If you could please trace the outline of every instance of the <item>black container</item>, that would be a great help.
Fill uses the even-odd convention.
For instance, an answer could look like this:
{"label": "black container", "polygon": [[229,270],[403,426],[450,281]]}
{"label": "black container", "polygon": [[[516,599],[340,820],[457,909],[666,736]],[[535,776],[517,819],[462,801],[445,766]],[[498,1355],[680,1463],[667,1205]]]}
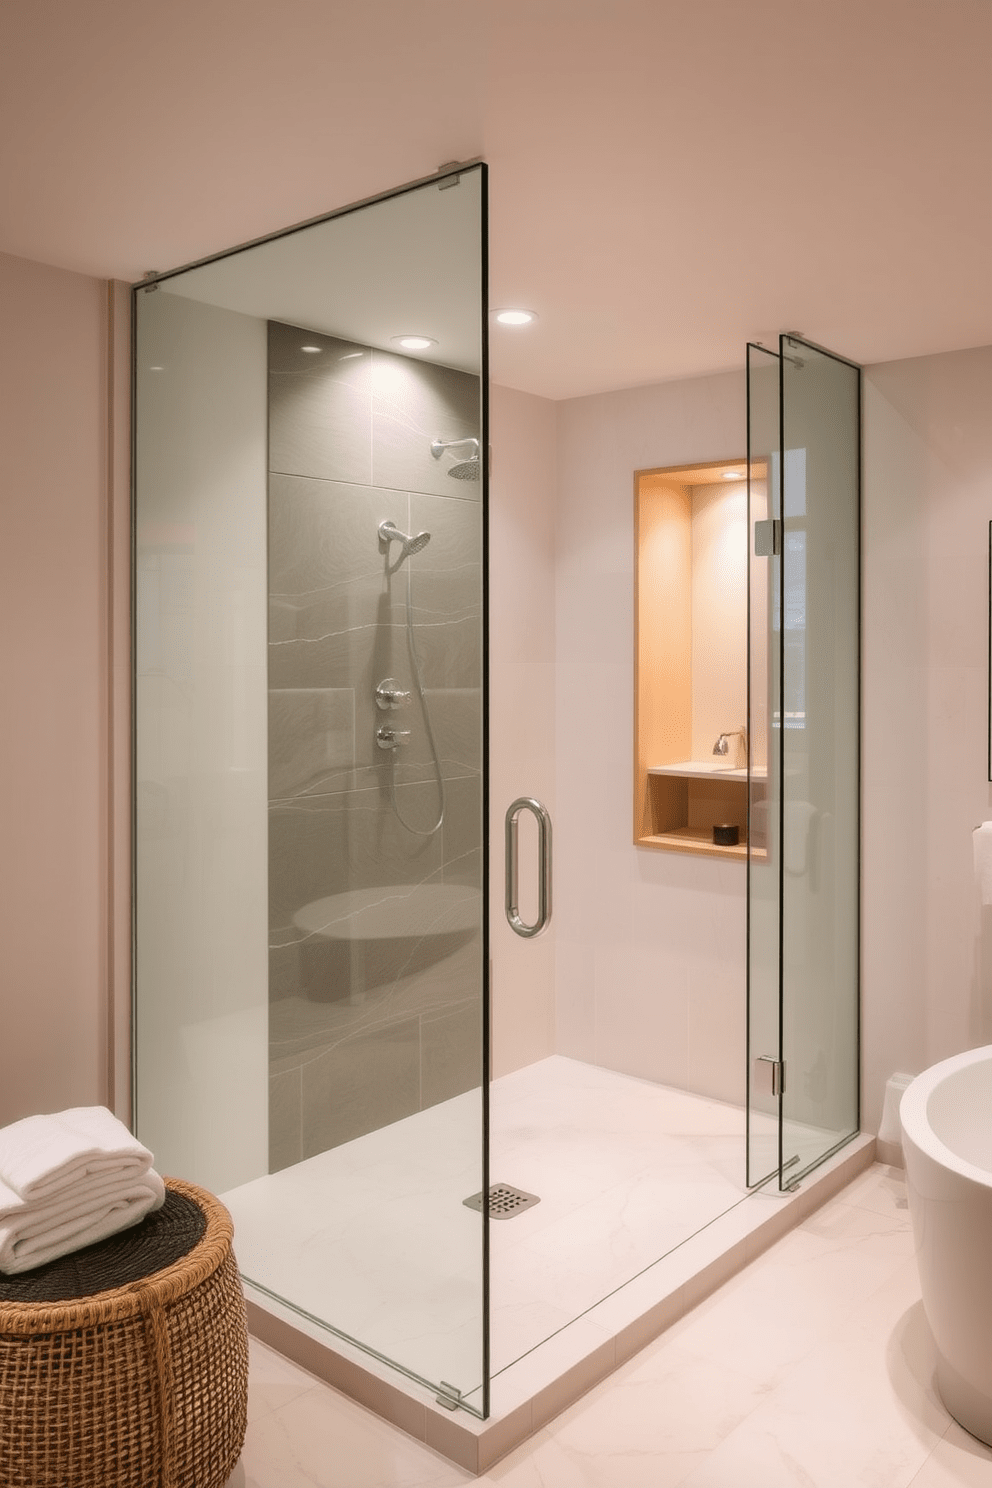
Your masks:
{"label": "black container", "polygon": [[712,837],[714,845],[728,846],[737,845],[740,839],[740,827],[735,824],[721,824],[713,826]]}

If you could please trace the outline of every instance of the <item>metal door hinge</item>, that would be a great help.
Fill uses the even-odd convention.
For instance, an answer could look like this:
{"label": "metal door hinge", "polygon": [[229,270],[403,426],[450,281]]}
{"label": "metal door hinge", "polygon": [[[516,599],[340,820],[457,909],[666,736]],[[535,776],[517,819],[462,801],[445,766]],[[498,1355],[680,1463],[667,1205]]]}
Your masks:
{"label": "metal door hinge", "polygon": [[436,1397],[436,1403],[453,1412],[460,1408],[462,1393],[458,1388],[442,1380],[439,1382],[440,1392]]}
{"label": "metal door hinge", "polygon": [[780,554],[782,550],[782,523],[780,519],[768,519],[755,522],[754,531],[755,557],[767,557]]}
{"label": "metal door hinge", "polygon": [[776,1097],[785,1093],[785,1062],[778,1060],[771,1056],[758,1056],[755,1063],[770,1065],[771,1081],[771,1094]]}

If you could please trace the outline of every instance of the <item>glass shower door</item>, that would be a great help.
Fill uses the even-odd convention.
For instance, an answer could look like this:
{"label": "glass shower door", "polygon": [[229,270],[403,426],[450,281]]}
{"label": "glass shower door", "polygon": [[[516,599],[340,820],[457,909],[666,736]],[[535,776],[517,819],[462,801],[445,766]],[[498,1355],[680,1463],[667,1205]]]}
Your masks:
{"label": "glass shower door", "polygon": [[781,792],[781,740],[779,698],[781,689],[780,612],[781,481],[779,356],[751,343],[747,350],[748,484],[748,860],[746,1180],[749,1187],[764,1181],[781,1166],[781,1080],[782,1040],[780,953],[781,894],[776,850]]}
{"label": "glass shower door", "polygon": [[487,954],[485,817],[486,172],[481,164],[442,176],[135,288],[135,904],[135,1098],[137,1130],[162,1168],[220,1193],[235,1219],[237,1259],[257,1298],[270,1298],[480,1415],[488,1411],[488,1207],[468,1203],[487,1189]]}
{"label": "glass shower door", "polygon": [[860,607],[860,369],[796,337],[783,335],[777,353],[748,346],[750,776],[749,780],[748,941],[747,1183],[753,1185],[775,1175],[786,1188],[856,1133],[858,1127]]}
{"label": "glass shower door", "polygon": [[784,1161],[794,1160],[785,1180],[792,1183],[857,1132],[859,1121],[860,667],[860,368],[795,336],[780,338],[783,470],[782,618],[782,800],[780,877],[782,890],[783,1057],[786,1074],[782,1112]]}

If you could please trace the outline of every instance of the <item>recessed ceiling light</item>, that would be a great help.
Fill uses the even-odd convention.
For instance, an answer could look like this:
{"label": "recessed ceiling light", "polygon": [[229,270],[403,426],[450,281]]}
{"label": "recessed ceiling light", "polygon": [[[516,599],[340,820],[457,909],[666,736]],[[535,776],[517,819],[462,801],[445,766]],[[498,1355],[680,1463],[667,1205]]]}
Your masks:
{"label": "recessed ceiling light", "polygon": [[300,348],[303,353],[314,354],[319,353],[321,349],[319,346],[311,345],[304,345]]}
{"label": "recessed ceiling light", "polygon": [[495,319],[501,324],[513,326],[520,326],[529,324],[537,319],[536,313],[523,309],[508,308],[495,312]]}
{"label": "recessed ceiling light", "polygon": [[737,471],[725,471],[723,474],[723,479],[728,480],[739,480],[743,479],[742,473]]}
{"label": "recessed ceiling light", "polygon": [[390,337],[392,343],[407,351],[422,351],[438,344],[436,340],[427,336],[412,334]]}

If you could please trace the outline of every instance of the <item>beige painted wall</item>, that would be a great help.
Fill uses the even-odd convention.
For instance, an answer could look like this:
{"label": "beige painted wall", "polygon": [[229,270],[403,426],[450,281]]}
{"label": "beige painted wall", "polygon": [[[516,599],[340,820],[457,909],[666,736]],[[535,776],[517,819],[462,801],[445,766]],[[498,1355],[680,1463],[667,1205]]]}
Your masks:
{"label": "beige painted wall", "polygon": [[108,730],[108,896],[110,923],[108,927],[109,1073],[108,1104],[129,1125],[132,1117],[131,1062],[132,873],[131,808],[131,364],[131,293],[128,285],[115,280],[108,287],[109,322],[108,435],[108,632],[110,688]]}
{"label": "beige painted wall", "polygon": [[556,557],[557,713],[556,1031],[558,1052],[646,1078],[729,1100],[742,1101],[744,1085],[745,864],[634,847],[630,840],[632,785],[633,631],[633,472],[638,469],[733,459],[746,448],[744,378],[737,373],[643,387],[558,404],[559,466]]}
{"label": "beige painted wall", "polygon": [[107,286],[103,281],[0,254],[0,587],[0,671],[4,721],[0,733],[0,946],[0,1124],[33,1112],[107,1100],[108,860],[108,673]]}
{"label": "beige painted wall", "polygon": [[992,501],[992,347],[873,366],[865,376],[863,698],[863,967],[864,1127],[877,1129],[886,1079],[896,1071],[914,1073],[960,1050],[992,1042],[992,909],[980,909],[974,885],[971,833],[976,824],[992,817],[992,791],[987,778],[988,546]]}
{"label": "beige painted wall", "polygon": [[[746,727],[747,717],[747,482],[730,482],[692,487],[692,760],[713,761],[713,746],[721,733]],[[743,762],[743,740],[730,738],[727,764]]]}

